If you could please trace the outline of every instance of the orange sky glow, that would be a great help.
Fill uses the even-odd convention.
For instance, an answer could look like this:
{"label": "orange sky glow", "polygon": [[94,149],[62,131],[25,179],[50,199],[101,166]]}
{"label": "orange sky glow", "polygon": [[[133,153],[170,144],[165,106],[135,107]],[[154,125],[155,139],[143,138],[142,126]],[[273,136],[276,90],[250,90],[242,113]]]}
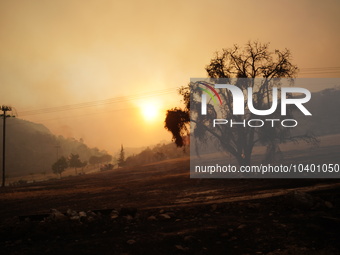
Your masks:
{"label": "orange sky glow", "polygon": [[[55,134],[83,139],[89,146],[107,150],[112,153],[117,152],[122,144],[127,147],[136,147],[156,144],[161,141],[171,141],[171,135],[163,129],[166,109],[182,105],[176,89],[188,83],[191,77],[207,77],[204,68],[217,51],[235,44],[243,45],[249,40],[258,40],[262,42],[270,42],[272,49],[290,49],[294,57],[293,61],[302,70],[298,77],[340,77],[339,69],[330,69],[340,66],[340,15],[340,1],[322,1],[253,1],[249,0],[233,1],[219,0],[213,1],[201,0],[161,1],[157,0],[135,1],[100,0],[96,1],[64,0],[53,1],[33,0],[0,1],[0,103],[14,106],[20,118],[44,124]],[[36,114],[38,109],[47,109],[44,113]],[[312,91],[323,89],[311,87]]]}

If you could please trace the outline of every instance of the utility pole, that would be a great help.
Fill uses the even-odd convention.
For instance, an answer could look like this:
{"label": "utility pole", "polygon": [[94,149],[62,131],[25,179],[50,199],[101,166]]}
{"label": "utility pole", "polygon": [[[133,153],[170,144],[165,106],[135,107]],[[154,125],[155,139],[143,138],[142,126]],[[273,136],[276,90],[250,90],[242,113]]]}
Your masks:
{"label": "utility pole", "polygon": [[5,141],[6,135],[6,117],[10,117],[11,116],[7,116],[6,113],[7,111],[11,111],[12,109],[11,107],[3,105],[3,106],[0,107],[3,112],[3,153],[2,170],[2,187],[5,187],[5,155],[6,157],[5,151],[6,145]]}

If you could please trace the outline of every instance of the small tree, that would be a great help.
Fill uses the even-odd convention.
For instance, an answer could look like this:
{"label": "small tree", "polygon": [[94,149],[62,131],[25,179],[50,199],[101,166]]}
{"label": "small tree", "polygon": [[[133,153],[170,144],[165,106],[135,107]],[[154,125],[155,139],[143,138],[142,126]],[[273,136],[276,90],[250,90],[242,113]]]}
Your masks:
{"label": "small tree", "polygon": [[122,144],[121,147],[121,148],[118,160],[118,165],[119,167],[123,167],[125,164],[125,154],[124,149]]}
{"label": "small tree", "polygon": [[101,163],[108,163],[112,161],[112,156],[108,154],[104,154],[106,155],[102,155],[100,158]]}
{"label": "small tree", "polygon": [[88,163],[84,162],[81,162],[80,158],[79,160],[79,155],[77,154],[73,154],[71,153],[69,157],[68,163],[69,165],[69,167],[74,167],[76,176],[77,174],[77,168],[83,167]]}
{"label": "small tree", "polygon": [[52,166],[52,169],[53,173],[57,174],[58,176],[58,173],[61,179],[61,177],[62,171],[63,173],[68,166],[68,163],[66,158],[63,156],[57,160]]}
{"label": "small tree", "polygon": [[108,163],[112,161],[112,156],[107,154],[100,156],[91,156],[89,160],[89,163],[92,165],[96,165],[102,163]]}
{"label": "small tree", "polygon": [[91,156],[89,159],[89,164],[94,165],[96,165],[100,163],[100,158],[96,156]]}

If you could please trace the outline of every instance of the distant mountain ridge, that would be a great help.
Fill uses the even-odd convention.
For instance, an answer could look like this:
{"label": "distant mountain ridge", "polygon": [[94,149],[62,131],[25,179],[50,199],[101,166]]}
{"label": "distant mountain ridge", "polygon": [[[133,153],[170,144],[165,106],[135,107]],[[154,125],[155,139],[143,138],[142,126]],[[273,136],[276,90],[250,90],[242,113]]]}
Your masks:
{"label": "distant mountain ridge", "polygon": [[311,98],[309,102],[305,104],[305,107],[311,112],[312,116],[304,116],[299,110],[294,113],[294,117],[298,122],[298,126],[294,129],[293,133],[298,134],[302,134],[308,132],[312,133],[318,136],[340,133],[340,88],[330,88],[318,92],[312,93]]}

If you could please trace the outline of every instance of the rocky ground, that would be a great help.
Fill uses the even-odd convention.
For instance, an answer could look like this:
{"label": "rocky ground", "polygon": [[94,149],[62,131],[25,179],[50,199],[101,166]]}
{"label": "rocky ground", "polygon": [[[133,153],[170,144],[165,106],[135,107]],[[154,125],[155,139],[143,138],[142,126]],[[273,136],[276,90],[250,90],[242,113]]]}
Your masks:
{"label": "rocky ground", "polygon": [[191,180],[187,172],[187,160],[163,162],[162,165],[151,165],[134,169],[116,170],[102,173],[19,187],[6,188],[0,192],[0,245],[2,254],[187,254],[340,254],[340,181],[334,180]]}

